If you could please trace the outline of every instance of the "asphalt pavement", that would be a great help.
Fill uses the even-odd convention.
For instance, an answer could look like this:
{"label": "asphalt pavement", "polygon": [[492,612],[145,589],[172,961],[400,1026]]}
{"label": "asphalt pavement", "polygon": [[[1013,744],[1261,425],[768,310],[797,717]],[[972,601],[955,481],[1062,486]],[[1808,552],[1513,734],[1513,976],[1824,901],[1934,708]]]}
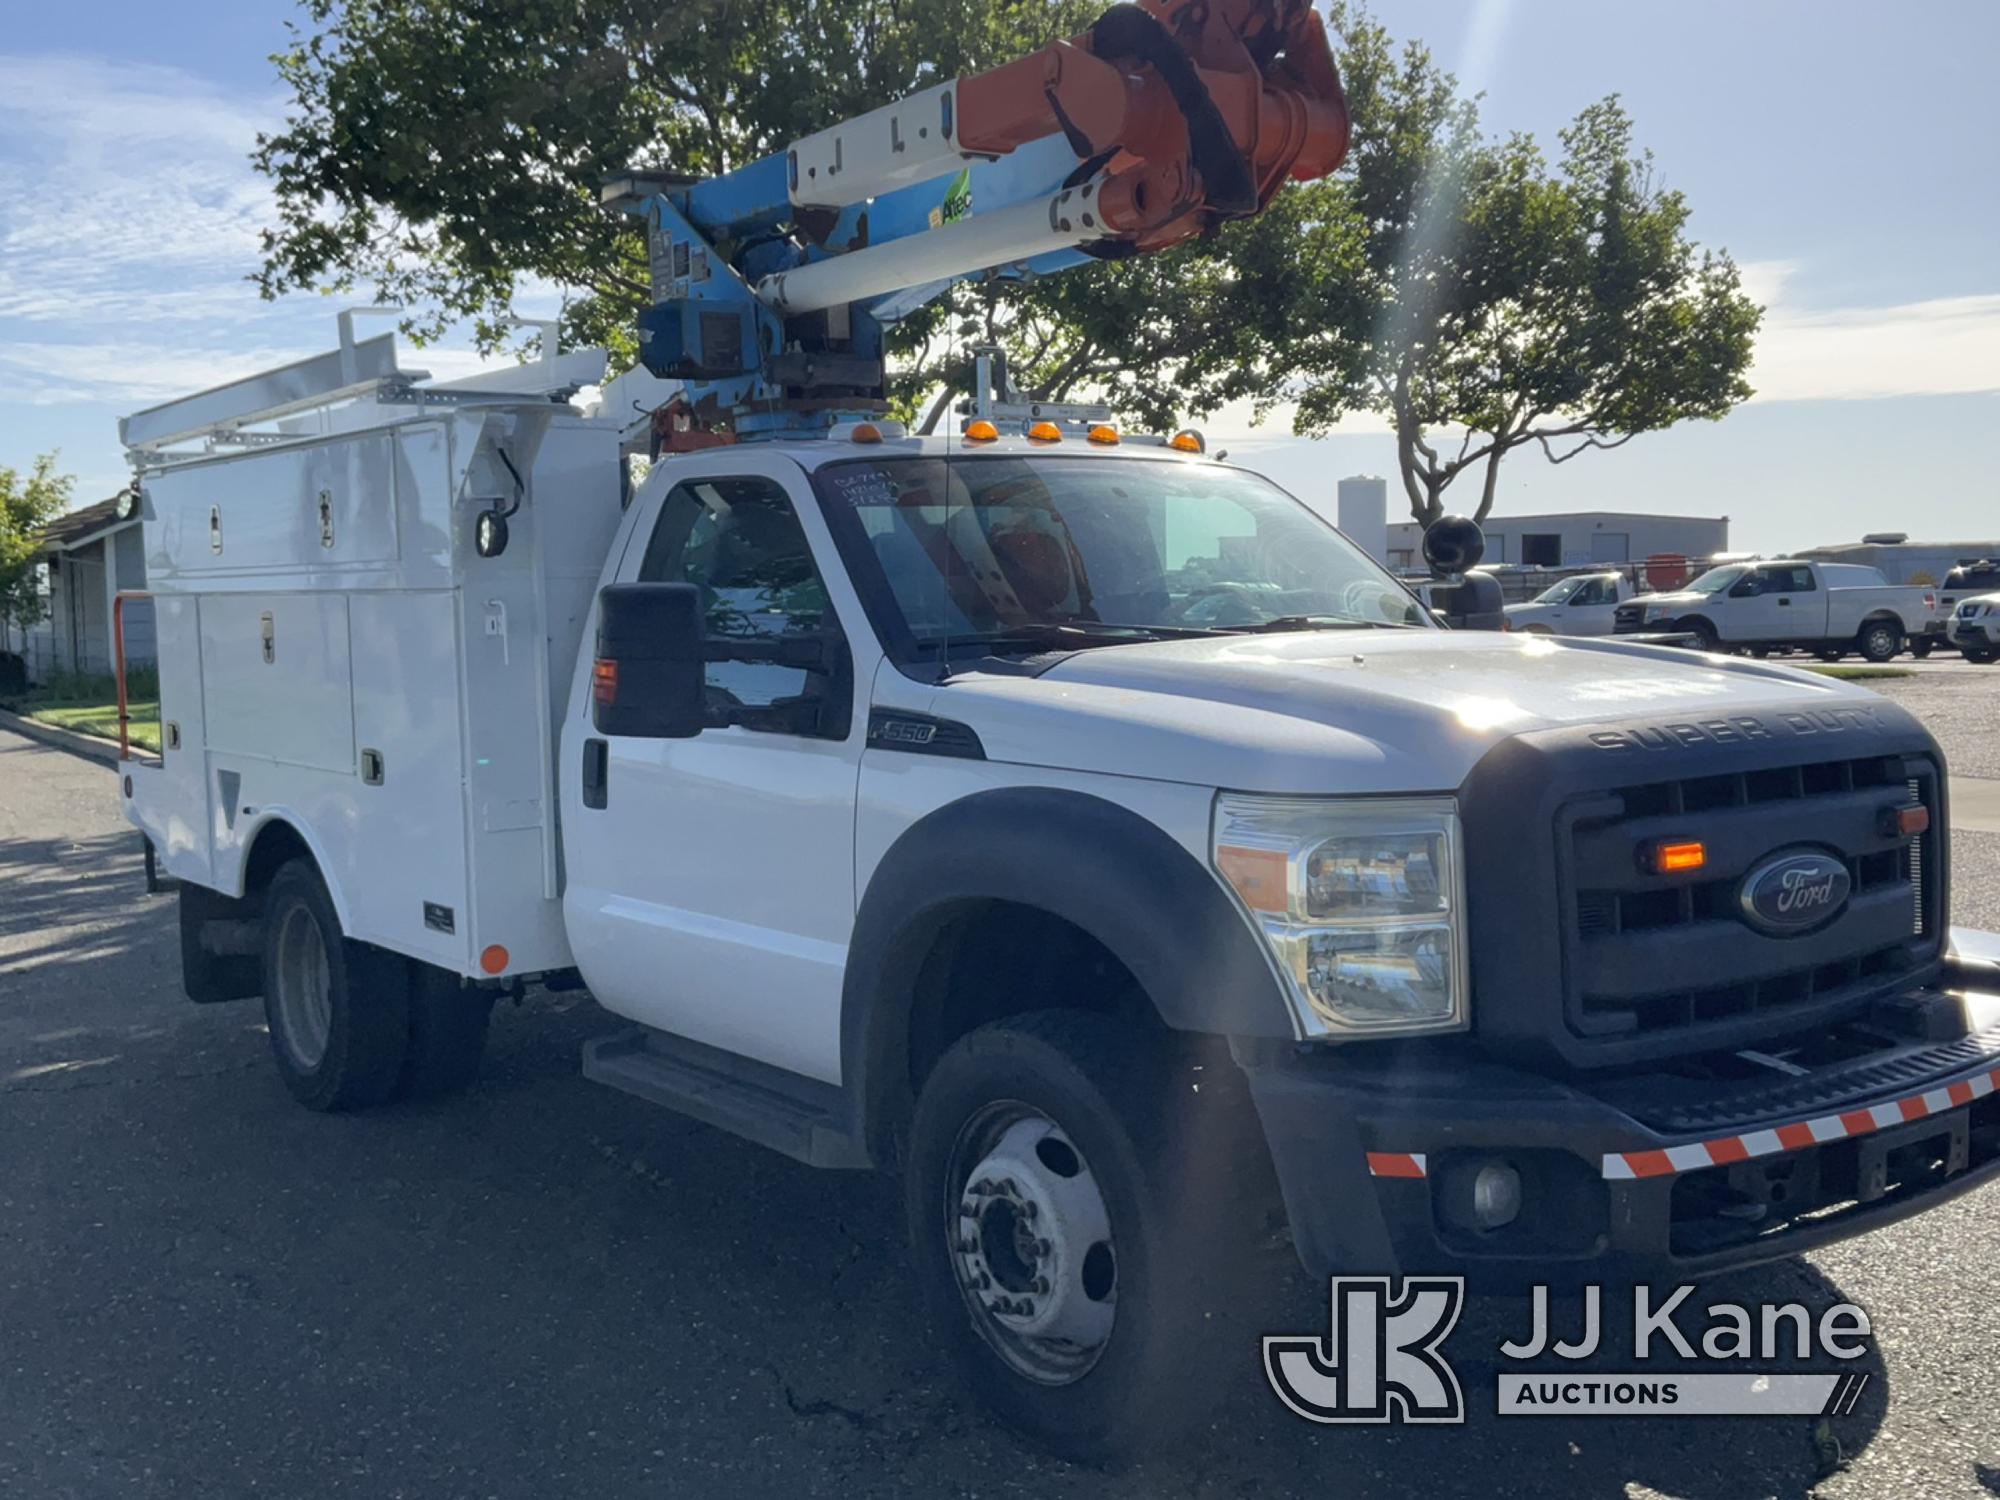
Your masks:
{"label": "asphalt pavement", "polygon": [[[960,1393],[913,1308],[892,1181],[814,1171],[582,1080],[580,1043],[618,1024],[582,996],[539,995],[498,1013],[483,1080],[462,1097],[341,1118],[293,1106],[272,1071],[258,1002],[196,1008],[179,994],[172,898],[144,894],[136,840],[119,819],[113,771],[0,731],[0,1495],[25,1496],[1110,1496],[1149,1500],[1230,1496],[1975,1496],[2000,1493],[1999,1191],[1989,1188],[1886,1231],[1704,1288],[1716,1300],[1858,1301],[1871,1313],[1879,1342],[1859,1409],[1824,1426],[1805,1419],[1495,1418],[1497,1343],[1525,1331],[1519,1304],[1478,1304],[1449,1342],[1471,1410],[1464,1428],[1313,1427],[1283,1411],[1261,1377],[1255,1332],[1316,1333],[1326,1299],[1277,1243],[1244,1276],[1264,1290],[1246,1326],[1220,1330],[1196,1379],[1219,1394],[1212,1419],[1124,1473],[1076,1470],[1022,1446]],[[2000,669],[1882,683],[1935,723],[1954,759],[2000,729]],[[1961,832],[1955,839],[1955,919],[2000,928],[2000,834]]]}

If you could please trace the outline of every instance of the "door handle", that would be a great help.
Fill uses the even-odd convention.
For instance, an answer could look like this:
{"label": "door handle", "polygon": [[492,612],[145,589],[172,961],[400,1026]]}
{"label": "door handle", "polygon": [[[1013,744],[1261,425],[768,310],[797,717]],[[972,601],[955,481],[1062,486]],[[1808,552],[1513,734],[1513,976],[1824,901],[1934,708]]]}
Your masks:
{"label": "door handle", "polygon": [[1792,602],[1789,597],[1780,597],[1777,601],[1778,605],[1783,606],[1790,606]]}
{"label": "door handle", "polygon": [[591,737],[584,741],[582,759],[582,799],[584,807],[591,809],[604,809],[607,805],[608,783],[608,742],[601,738]]}

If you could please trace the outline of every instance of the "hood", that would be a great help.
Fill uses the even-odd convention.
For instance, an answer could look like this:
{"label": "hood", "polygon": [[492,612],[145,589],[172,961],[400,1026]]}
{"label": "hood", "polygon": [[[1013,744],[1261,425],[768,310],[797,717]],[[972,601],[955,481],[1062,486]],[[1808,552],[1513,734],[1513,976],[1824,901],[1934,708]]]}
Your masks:
{"label": "hood", "polygon": [[1485,751],[1506,737],[1549,727],[1636,719],[1668,726],[1772,709],[1809,711],[1876,700],[1863,689],[1795,669],[1608,640],[1466,632],[1377,630],[1252,635],[1099,648],[1072,655],[1038,677],[964,674],[935,689],[928,711],[969,724],[994,760],[1258,791],[1287,792],[1422,792],[1454,789]]}
{"label": "hood", "polygon": [[1677,610],[1698,607],[1706,604],[1716,596],[1689,591],[1677,591],[1639,595],[1626,602],[1634,603],[1647,607],[1669,607]]}

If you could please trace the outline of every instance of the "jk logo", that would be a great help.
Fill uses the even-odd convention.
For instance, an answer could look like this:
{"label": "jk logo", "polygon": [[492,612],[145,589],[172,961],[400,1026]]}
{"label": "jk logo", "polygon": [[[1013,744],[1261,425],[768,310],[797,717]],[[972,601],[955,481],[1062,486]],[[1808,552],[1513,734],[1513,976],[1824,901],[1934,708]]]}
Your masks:
{"label": "jk logo", "polygon": [[1400,1295],[1393,1295],[1389,1277],[1336,1277],[1331,1280],[1330,1332],[1324,1339],[1274,1336],[1263,1339],[1264,1364],[1269,1384],[1295,1414],[1317,1423],[1463,1423],[1463,1396],[1455,1374],[1438,1350],[1463,1311],[1463,1277],[1410,1277],[1403,1280]]}

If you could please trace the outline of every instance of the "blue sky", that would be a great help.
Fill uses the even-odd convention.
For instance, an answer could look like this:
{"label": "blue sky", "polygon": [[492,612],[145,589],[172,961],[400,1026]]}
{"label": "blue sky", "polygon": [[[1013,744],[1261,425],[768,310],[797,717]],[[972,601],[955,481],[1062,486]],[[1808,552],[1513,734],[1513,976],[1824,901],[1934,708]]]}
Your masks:
{"label": "blue sky", "polygon": [[[1554,469],[1524,451],[1502,471],[1500,507],[1508,511],[1628,508],[1732,517],[1734,545],[1772,551],[1892,528],[1939,539],[2000,534],[2000,482],[1984,442],[2000,422],[2000,97],[1990,73],[2000,53],[2000,6],[1984,0],[1940,0],[1896,9],[1831,0],[1378,0],[1378,12],[1400,34],[1421,36],[1484,97],[1489,128],[1530,130],[1546,143],[1577,108],[1608,92],[1622,93],[1665,183],[1688,192],[1698,239],[1731,251],[1770,310],[1753,377],[1760,395],[1720,424],[1692,424]],[[281,120],[284,100],[265,58],[284,43],[289,4],[228,0],[181,7],[103,0],[89,6],[11,4],[0,38],[0,465],[58,446],[86,501],[112,492],[124,479],[114,426],[120,413],[331,344],[336,303],[309,295],[264,305],[247,285],[267,196],[244,158],[256,131]],[[1227,414],[1210,428],[1237,455],[1312,500],[1328,503],[1338,474],[1393,471],[1393,449],[1378,424],[1359,419],[1322,443],[1301,443]],[[404,357],[441,374],[473,367],[463,344]],[[524,315],[550,311],[547,291],[522,299]]]}

